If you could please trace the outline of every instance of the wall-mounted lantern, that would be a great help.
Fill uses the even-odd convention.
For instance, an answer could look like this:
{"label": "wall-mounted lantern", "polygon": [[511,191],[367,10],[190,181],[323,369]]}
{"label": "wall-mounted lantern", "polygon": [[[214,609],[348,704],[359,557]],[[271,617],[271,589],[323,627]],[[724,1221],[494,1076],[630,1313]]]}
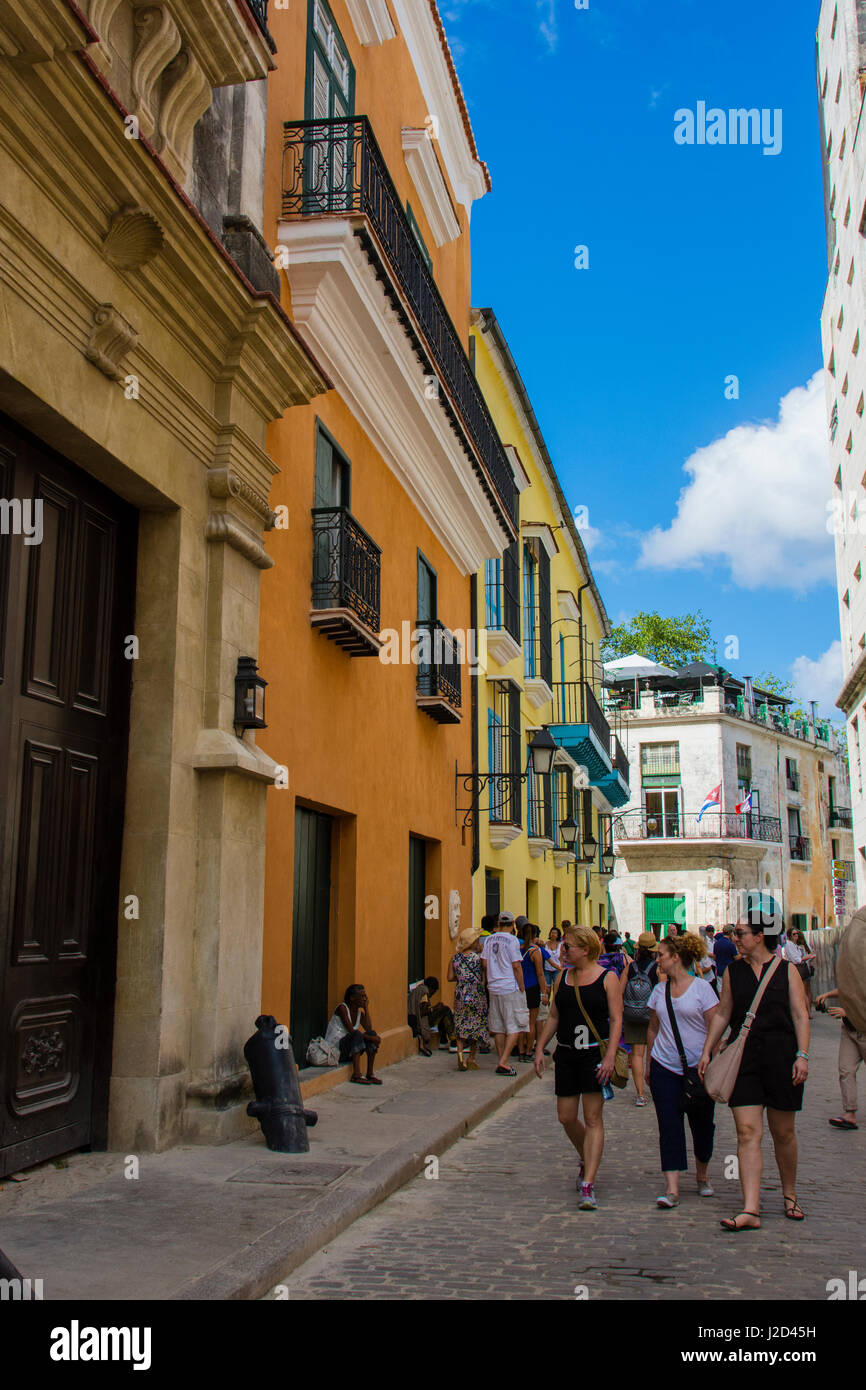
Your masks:
{"label": "wall-mounted lantern", "polygon": [[265,719],[265,692],[268,682],[258,675],[256,659],[251,657],[239,657],[235,682],[235,701],[234,720],[235,732],[250,729],[262,729],[267,727]]}

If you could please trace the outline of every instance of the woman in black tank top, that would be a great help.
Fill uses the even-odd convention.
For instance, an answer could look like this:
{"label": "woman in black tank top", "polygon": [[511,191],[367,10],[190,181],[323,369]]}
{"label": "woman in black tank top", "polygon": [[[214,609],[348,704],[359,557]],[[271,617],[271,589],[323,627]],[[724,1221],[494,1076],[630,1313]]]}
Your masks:
{"label": "woman in black tank top", "polygon": [[763,1113],[765,1108],[780,1176],[786,1217],[798,1221],[805,1219],[796,1194],[797,1156],[795,1117],[803,1102],[804,1084],[808,1074],[809,1014],[802,980],[795,966],[775,956],[780,927],[774,918],[773,927],[743,921],[733,932],[740,954],[724,972],[721,1001],[711,1022],[699,1068],[701,1076],[726,1027],[730,1024],[729,1042],[736,1038],[763,980],[773,972],[757,1010],[743,1050],[741,1066],[729,1102],[737,1128],[739,1170],[744,1202],[741,1214],[720,1224],[729,1232],[760,1228],[760,1191],[762,1172]]}
{"label": "woman in black tank top", "polygon": [[[597,965],[600,944],[594,932],[585,927],[569,927],[564,931],[561,959],[566,967],[558,976],[547,1020],[536,1044],[535,1069],[540,1078],[544,1074],[544,1046],[556,1034],[557,1044],[554,1061],[558,1119],[581,1158],[578,1186],[581,1193],[580,1210],[595,1210],[594,1181],[601,1160],[604,1142],[602,1085],[610,1080],[622,1027],[622,1002],[617,975]],[[582,1101],[583,1121],[578,1117]]]}

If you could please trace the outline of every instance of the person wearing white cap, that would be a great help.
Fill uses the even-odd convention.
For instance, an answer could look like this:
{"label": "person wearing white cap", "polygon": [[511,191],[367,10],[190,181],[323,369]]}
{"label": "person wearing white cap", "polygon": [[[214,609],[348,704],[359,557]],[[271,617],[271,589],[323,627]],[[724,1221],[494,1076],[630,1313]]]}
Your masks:
{"label": "person wearing white cap", "polygon": [[498,1054],[496,1074],[514,1077],[516,1073],[509,1060],[520,1033],[528,1030],[529,1017],[524,988],[521,948],[518,942],[512,934],[515,918],[511,911],[500,912],[496,931],[485,940],[482,953],[486,985],[489,995],[489,1028],[494,1037]]}

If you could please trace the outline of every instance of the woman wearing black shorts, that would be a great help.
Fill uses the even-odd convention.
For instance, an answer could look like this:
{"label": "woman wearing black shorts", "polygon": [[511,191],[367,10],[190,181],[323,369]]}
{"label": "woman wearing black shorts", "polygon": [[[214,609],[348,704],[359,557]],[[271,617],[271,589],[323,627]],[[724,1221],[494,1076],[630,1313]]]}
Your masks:
{"label": "woman wearing black shorts", "polygon": [[[561,958],[566,968],[558,975],[549,1016],[536,1043],[535,1069],[540,1078],[544,1069],[544,1048],[555,1033],[557,1041],[554,1063],[558,1118],[581,1158],[578,1185],[581,1193],[580,1210],[596,1210],[594,1184],[604,1146],[602,1085],[608,1082],[613,1070],[622,1024],[622,1002],[617,975],[598,966],[600,944],[594,932],[585,927],[569,927],[564,931]],[[578,1004],[575,986],[579,989],[583,1008],[605,1046],[604,1053]],[[578,1117],[582,1097],[583,1121]]]}
{"label": "woman wearing black shorts", "polygon": [[730,1041],[735,1040],[762,980],[779,961],[761,1001],[744,1048],[740,1070],[729,1102],[737,1128],[739,1172],[745,1207],[737,1217],[720,1223],[729,1232],[760,1228],[760,1192],[762,1169],[763,1112],[766,1108],[785,1205],[785,1217],[799,1221],[805,1218],[796,1196],[797,1148],[795,1117],[803,1104],[804,1083],[808,1075],[809,1014],[802,980],[795,966],[775,956],[781,928],[774,918],[773,927],[743,922],[732,933],[740,954],[725,971],[720,1003],[710,1024],[699,1068],[701,1077],[726,1027],[730,1024]]}

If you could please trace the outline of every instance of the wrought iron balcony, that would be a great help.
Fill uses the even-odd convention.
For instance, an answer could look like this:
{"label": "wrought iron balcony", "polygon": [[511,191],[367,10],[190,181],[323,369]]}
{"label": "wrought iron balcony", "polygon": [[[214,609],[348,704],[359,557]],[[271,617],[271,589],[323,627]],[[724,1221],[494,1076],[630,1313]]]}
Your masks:
{"label": "wrought iron balcony", "polygon": [[375,656],[379,654],[381,550],[359,524],[346,507],[313,508],[313,570],[311,624],[353,656]]}
{"label": "wrought iron balcony", "polygon": [[489,499],[513,533],[517,526],[517,493],[510,465],[458,334],[426,264],[367,117],[285,123],[282,208],[284,218],[335,216],[349,217],[396,311],[400,315],[422,361],[445,386],[439,398]]}
{"label": "wrought iron balcony", "polygon": [[416,702],[419,708],[438,723],[459,723],[461,719],[461,668],[462,652],[459,643],[447,628],[437,620],[417,622],[419,659]]}
{"label": "wrought iron balcony", "polygon": [[706,812],[698,821],[698,814],[648,814],[642,811],[613,817],[613,837],[615,841],[666,839],[699,840],[707,839],[752,840],[780,843],[782,838],[780,819],[753,814]]}
{"label": "wrought iron balcony", "polygon": [[268,0],[246,0],[247,5],[272,52],[276,52],[276,44],[268,28],[267,20]]}
{"label": "wrought iron balcony", "polygon": [[611,756],[614,769],[622,777],[626,784],[629,784],[630,768],[630,764],[626,754],[618,738],[612,734],[611,743]]}
{"label": "wrought iron balcony", "polygon": [[806,837],[799,835],[789,835],[790,856],[793,861],[804,862],[808,862],[811,858],[810,840]]}
{"label": "wrought iron balcony", "polygon": [[829,824],[831,828],[836,828],[853,829],[853,824],[852,811],[847,808],[831,807],[829,813]]}

